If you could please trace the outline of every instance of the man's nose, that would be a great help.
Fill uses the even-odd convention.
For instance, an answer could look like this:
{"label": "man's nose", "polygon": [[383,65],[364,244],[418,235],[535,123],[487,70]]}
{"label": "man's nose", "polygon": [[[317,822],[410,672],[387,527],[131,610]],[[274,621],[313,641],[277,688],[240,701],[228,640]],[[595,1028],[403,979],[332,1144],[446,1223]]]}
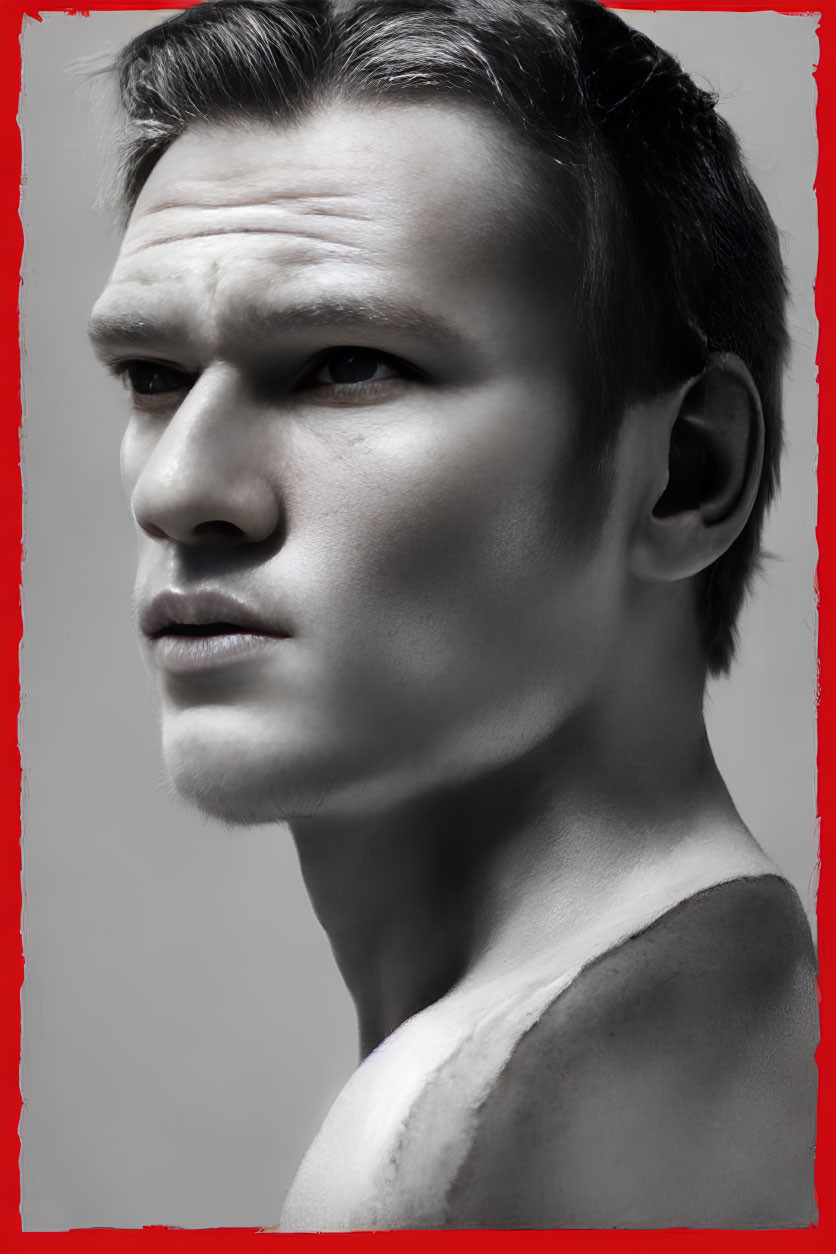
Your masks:
{"label": "man's nose", "polygon": [[[267,450],[263,415],[258,415],[239,378],[230,369],[219,367],[204,371],[166,424],[149,455],[143,459],[129,498],[137,525],[149,536],[191,545],[218,543],[256,543],[267,539],[276,532],[281,520],[281,504],[272,472],[274,459]],[[125,470],[130,480],[131,446],[126,443]],[[153,414],[148,421],[152,426],[156,419]]]}

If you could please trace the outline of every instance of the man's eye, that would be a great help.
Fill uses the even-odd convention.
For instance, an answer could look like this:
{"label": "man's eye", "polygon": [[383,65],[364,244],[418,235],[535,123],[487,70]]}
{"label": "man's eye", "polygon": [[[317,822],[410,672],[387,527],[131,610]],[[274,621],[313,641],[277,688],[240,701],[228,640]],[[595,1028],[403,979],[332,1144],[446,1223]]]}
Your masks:
{"label": "man's eye", "polygon": [[188,389],[193,381],[193,377],[171,366],[156,362],[137,360],[119,364],[119,372],[127,385],[135,395],[149,397]]}
{"label": "man's eye", "polygon": [[393,359],[375,350],[348,347],[331,351],[310,376],[310,385],[315,386],[364,384],[402,377],[407,370]]}

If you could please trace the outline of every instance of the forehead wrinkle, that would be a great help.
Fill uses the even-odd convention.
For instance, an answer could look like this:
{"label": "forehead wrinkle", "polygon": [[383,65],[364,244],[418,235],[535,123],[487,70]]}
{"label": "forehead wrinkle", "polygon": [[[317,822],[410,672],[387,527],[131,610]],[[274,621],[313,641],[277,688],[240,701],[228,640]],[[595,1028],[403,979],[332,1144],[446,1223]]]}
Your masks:
{"label": "forehead wrinkle", "polygon": [[345,202],[359,199],[354,192],[331,192],[313,193],[289,189],[277,192],[275,188],[261,196],[247,192],[239,200],[221,201],[214,199],[204,201],[172,198],[142,208],[142,218],[151,217],[167,211],[194,211],[231,210],[252,207],[279,207],[280,201],[304,202],[306,211],[316,215],[331,216],[343,216],[364,221],[371,220],[373,216],[359,211],[346,213],[344,208],[329,209],[330,201]]}
{"label": "forehead wrinkle", "polygon": [[204,231],[194,230],[156,239],[138,241],[135,246],[124,249],[123,256],[134,257],[153,248],[199,239],[207,239],[222,236],[233,236],[250,235],[294,237],[298,239],[312,241],[339,250],[358,251],[364,246],[351,241],[335,239],[329,236],[291,228],[269,227],[231,227],[226,229],[218,228]]}
{"label": "forehead wrinkle", "polygon": [[122,257],[129,257],[158,246],[214,237],[256,235],[295,238],[338,250],[355,250],[369,244],[375,232],[375,215],[358,210],[354,212],[317,203],[303,207],[294,201],[286,207],[274,200],[260,205],[244,204],[230,207],[210,206],[195,207],[178,204],[167,209],[164,216],[140,214],[132,223],[123,242]]}

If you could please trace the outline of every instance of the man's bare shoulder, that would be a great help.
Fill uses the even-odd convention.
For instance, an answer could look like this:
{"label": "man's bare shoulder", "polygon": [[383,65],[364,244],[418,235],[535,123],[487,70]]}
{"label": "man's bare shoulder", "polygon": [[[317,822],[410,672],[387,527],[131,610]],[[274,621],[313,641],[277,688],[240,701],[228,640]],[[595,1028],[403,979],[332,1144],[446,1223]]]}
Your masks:
{"label": "man's bare shoulder", "polygon": [[812,1172],[815,1129],[817,1006],[814,952],[806,919],[795,891],[776,875],[731,882],[698,894],[590,966],[522,1039],[480,1113],[478,1132],[450,1197],[452,1225],[505,1227],[803,1227],[815,1220]]}

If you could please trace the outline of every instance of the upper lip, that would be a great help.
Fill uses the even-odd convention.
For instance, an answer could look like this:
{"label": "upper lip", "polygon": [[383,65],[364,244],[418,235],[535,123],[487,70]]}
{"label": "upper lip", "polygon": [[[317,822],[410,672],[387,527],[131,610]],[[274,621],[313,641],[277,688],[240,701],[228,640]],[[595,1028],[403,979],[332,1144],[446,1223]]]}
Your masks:
{"label": "upper lip", "polygon": [[272,619],[233,597],[210,589],[185,592],[164,590],[140,607],[138,619],[140,628],[147,637],[158,637],[177,627],[202,627],[224,624],[238,630],[284,637],[288,634]]}

